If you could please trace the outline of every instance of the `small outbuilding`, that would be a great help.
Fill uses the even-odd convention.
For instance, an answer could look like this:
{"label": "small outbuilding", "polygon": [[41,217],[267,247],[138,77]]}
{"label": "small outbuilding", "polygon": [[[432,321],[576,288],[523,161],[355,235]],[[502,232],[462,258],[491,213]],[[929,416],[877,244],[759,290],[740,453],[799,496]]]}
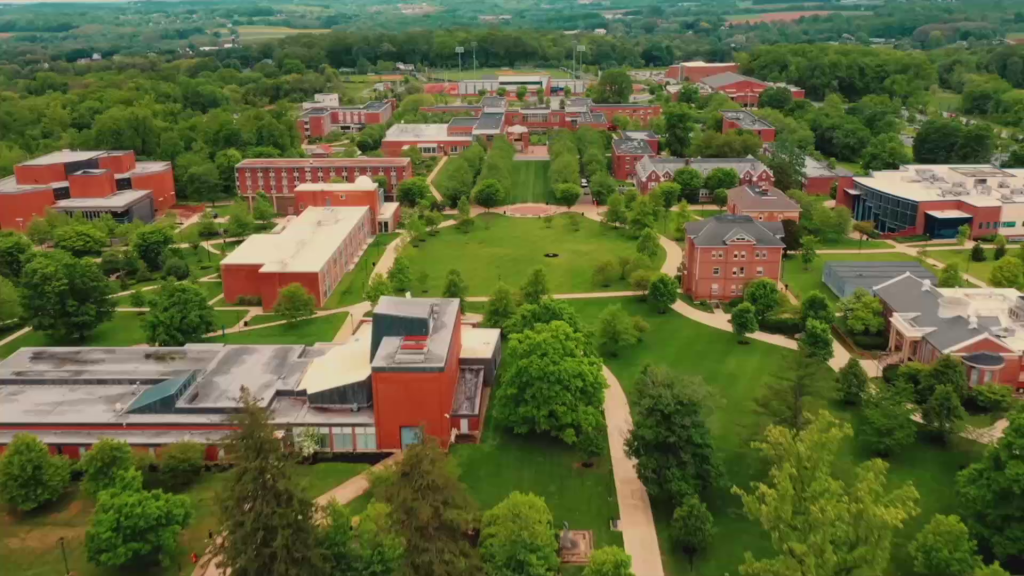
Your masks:
{"label": "small outbuilding", "polygon": [[917,262],[907,261],[827,261],[824,267],[822,281],[840,298],[848,297],[858,288],[864,288],[870,292],[876,287],[908,273],[923,281],[927,280],[934,286],[938,281],[933,273]]}

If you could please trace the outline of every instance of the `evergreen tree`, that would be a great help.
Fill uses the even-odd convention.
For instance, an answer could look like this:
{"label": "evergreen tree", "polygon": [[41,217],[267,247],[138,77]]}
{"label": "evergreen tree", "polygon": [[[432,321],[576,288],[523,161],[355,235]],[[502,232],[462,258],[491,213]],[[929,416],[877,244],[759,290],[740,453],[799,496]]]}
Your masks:
{"label": "evergreen tree", "polygon": [[458,298],[461,302],[466,296],[468,292],[468,288],[459,270],[455,269],[450,269],[447,274],[442,292],[442,296],[446,298]]}
{"label": "evergreen tree", "polygon": [[921,409],[921,417],[925,427],[946,443],[952,434],[956,432],[966,414],[954,389],[946,384],[936,388],[930,399]]}
{"label": "evergreen tree", "polygon": [[743,343],[747,342],[746,335],[757,331],[758,327],[756,312],[753,306],[749,302],[744,302],[732,310],[731,319],[734,334],[737,336],[739,342]]}

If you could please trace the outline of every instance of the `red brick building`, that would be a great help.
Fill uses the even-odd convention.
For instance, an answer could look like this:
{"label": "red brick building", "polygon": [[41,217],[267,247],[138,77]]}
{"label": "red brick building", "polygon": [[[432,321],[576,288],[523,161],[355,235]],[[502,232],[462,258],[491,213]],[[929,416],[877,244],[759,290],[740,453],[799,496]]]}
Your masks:
{"label": "red brick building", "polygon": [[729,190],[728,195],[727,211],[729,214],[749,216],[759,222],[780,222],[784,220],[799,221],[801,210],[800,206],[779,189],[769,186],[765,187],[752,185],[744,185]]}
{"label": "red brick building", "polygon": [[225,301],[233,305],[242,296],[260,298],[265,311],[272,311],[280,290],[292,283],[299,283],[315,298],[317,307],[323,306],[342,279],[357,263],[375,233],[373,214],[368,206],[353,207],[308,207],[281,232],[252,235],[220,262]]}
{"label": "red brick building", "polygon": [[19,164],[14,167],[14,175],[0,180],[0,229],[24,230],[33,218],[42,217],[48,208],[71,212],[82,212],[87,219],[94,219],[106,213],[123,222],[141,219],[148,222],[174,205],[176,198],[172,165],[168,162],[137,162],[133,151],[77,151],[65,150],[51,153]]}
{"label": "red brick building", "polygon": [[[404,151],[410,148],[417,148],[425,156],[439,156],[459,153],[473,144],[478,122],[482,119],[474,118],[454,118],[450,124],[396,124],[389,128],[382,142],[380,150],[385,156],[395,158],[401,156]],[[497,118],[499,127],[493,130],[494,135],[500,133],[501,118]],[[468,124],[459,123],[459,120],[473,120]]]}
{"label": "red brick building", "polygon": [[673,65],[669,67],[665,74],[667,78],[680,82],[686,81],[693,82],[699,82],[705,77],[728,72],[739,73],[739,63],[709,63],[701,61],[691,61]]}
{"label": "red brick building", "polygon": [[636,165],[643,159],[656,154],[652,149],[647,140],[641,139],[620,138],[612,141],[612,163],[613,167],[612,174],[616,180],[627,181],[632,179],[636,173]]}
{"label": "red brick building", "polygon": [[768,278],[781,281],[781,267],[784,245],[781,239],[784,233],[780,222],[758,222],[749,216],[724,214],[686,224],[686,237],[682,290],[696,300],[728,300],[742,296],[747,284],[760,278]]}
{"label": "red brick building", "polygon": [[[552,108],[548,106],[530,106],[519,108],[508,108],[505,100],[498,97],[484,97],[480,105],[438,105],[422,108],[421,111],[428,113],[445,113],[466,115],[466,117],[454,118],[449,125],[448,135],[462,134],[491,135],[504,132],[511,126],[523,126],[533,132],[539,132],[560,129],[574,130],[582,126],[589,126],[599,130],[613,129],[612,120],[614,116],[624,116],[647,125],[653,118],[659,117],[662,111],[660,106],[644,104],[595,104],[590,98],[568,98],[564,108]],[[502,115],[499,132],[495,132],[498,115]],[[469,116],[481,119],[479,123],[474,123]],[[488,116],[495,119],[487,121]],[[459,129],[452,130],[453,125]]]}
{"label": "red brick building", "polygon": [[297,130],[303,139],[314,138],[321,138],[334,131],[353,132],[358,131],[369,125],[383,124],[389,121],[397,107],[395,99],[380,101],[372,101],[360,106],[341,106],[337,94],[316,94],[314,102],[303,103],[303,109],[296,121]]}
{"label": "red brick building", "polygon": [[834,184],[837,189],[837,194],[839,189],[849,189],[854,187],[853,173],[839,166],[831,168],[825,163],[808,156],[805,160],[803,191],[812,195],[829,195]]}
{"label": "red brick building", "polygon": [[743,130],[757,134],[763,143],[770,143],[775,141],[776,135],[776,130],[772,125],[756,116],[752,113],[746,110],[720,110],[723,118],[722,127],[722,134],[727,134],[735,130]]}
{"label": "red brick building", "polygon": [[806,96],[804,90],[793,86],[769,83],[733,72],[727,72],[704,77],[699,83],[700,92],[707,94],[715,92],[724,94],[737,103],[747,107],[757,107],[761,92],[770,87],[779,86],[788,88],[792,93],[794,99],[802,99]]}
{"label": "red brick building", "polygon": [[236,165],[236,185],[240,196],[251,199],[261,190],[270,197],[277,212],[288,215],[299,213],[294,193],[295,187],[303,183],[327,183],[336,178],[352,183],[360,176],[383,176],[388,180],[384,191],[386,195],[392,195],[400,182],[413,177],[412,161],[407,158],[295,158],[291,159],[247,159]]}
{"label": "red brick building", "polygon": [[400,205],[396,202],[384,202],[383,190],[378,187],[376,183],[367,176],[359,176],[354,183],[302,183],[293,190],[298,212],[310,207],[338,207],[345,206],[354,207],[365,206],[370,208],[372,215],[372,229],[379,233],[387,233],[396,231],[400,215]]}
{"label": "red brick building", "polygon": [[[714,168],[726,168],[736,170],[741,185],[774,186],[774,175],[762,162],[750,156],[743,158],[719,158],[715,159],[662,157],[651,156],[640,159],[636,166],[636,173],[633,177],[633,182],[640,191],[645,194],[662,183],[672,181],[677,170],[686,167],[693,167],[705,178]],[[700,194],[701,201],[711,201],[712,191],[702,190]]]}

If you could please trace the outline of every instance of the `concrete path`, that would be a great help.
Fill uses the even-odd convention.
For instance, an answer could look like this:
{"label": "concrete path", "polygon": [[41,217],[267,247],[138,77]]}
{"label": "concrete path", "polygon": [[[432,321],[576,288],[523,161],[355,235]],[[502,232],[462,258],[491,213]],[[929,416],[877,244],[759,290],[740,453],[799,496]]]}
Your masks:
{"label": "concrete path", "polygon": [[397,452],[360,474],[350,479],[320,496],[315,500],[315,504],[322,506],[328,504],[332,499],[340,504],[348,504],[366,492],[370,486],[370,479],[373,472],[397,464],[402,458],[402,452]]}
{"label": "concrete path", "polygon": [[446,155],[441,157],[441,159],[428,176],[427,181],[431,192],[438,202],[443,202],[444,198],[435,187],[433,183],[436,176],[448,160],[449,156]]}
{"label": "concrete path", "polygon": [[0,346],[4,345],[12,341],[21,336],[26,334],[32,330],[31,326],[27,326],[15,332],[0,340]]}
{"label": "concrete path", "polygon": [[637,576],[664,576],[656,528],[647,491],[637,475],[634,461],[627,456],[624,443],[632,428],[632,420],[627,399],[616,377],[606,366],[602,368],[608,384],[605,394],[604,409],[607,427],[611,460],[619,510],[620,524],[625,550],[632,558],[632,571]]}

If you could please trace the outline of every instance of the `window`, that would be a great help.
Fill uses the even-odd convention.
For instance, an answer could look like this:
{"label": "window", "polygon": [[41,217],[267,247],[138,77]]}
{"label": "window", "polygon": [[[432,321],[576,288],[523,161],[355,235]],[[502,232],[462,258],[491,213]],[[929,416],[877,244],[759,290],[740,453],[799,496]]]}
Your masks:
{"label": "window", "polygon": [[760,251],[756,251],[755,250],[754,255],[755,260],[757,260],[761,259],[761,253]]}
{"label": "window", "polygon": [[377,449],[376,436],[376,431],[375,427],[355,427],[356,450],[368,450],[372,451]]}
{"label": "window", "polygon": [[352,451],[354,448],[354,436],[350,427],[343,427],[341,428],[332,428],[332,432],[334,443],[334,451]]}
{"label": "window", "polygon": [[712,271],[712,275],[718,277],[716,276],[720,276],[720,268],[718,267],[714,267]]}
{"label": "window", "polygon": [[737,291],[737,286],[735,285],[731,285],[730,288],[730,295],[735,296]]}
{"label": "window", "polygon": [[758,214],[757,219],[759,221],[763,221],[764,219],[764,215],[762,214]]}
{"label": "window", "polygon": [[711,294],[713,295],[717,295],[719,290],[719,285],[717,284],[712,284],[711,287]]}
{"label": "window", "polygon": [[761,276],[763,276],[763,267],[757,267],[756,270],[756,275],[760,277]]}
{"label": "window", "polygon": [[741,260],[745,260],[746,258],[746,252],[744,251],[738,251],[740,252],[736,252],[734,257],[737,259]]}
{"label": "window", "polygon": [[1011,228],[1016,227],[1016,222],[1010,221],[1008,222],[1002,222],[1002,223],[1001,227],[1006,228]]}
{"label": "window", "polygon": [[713,259],[717,259],[717,252],[713,251],[711,253],[711,258]]}
{"label": "window", "polygon": [[725,253],[723,252],[725,251],[719,251],[718,254],[718,258],[720,259],[724,258]]}

